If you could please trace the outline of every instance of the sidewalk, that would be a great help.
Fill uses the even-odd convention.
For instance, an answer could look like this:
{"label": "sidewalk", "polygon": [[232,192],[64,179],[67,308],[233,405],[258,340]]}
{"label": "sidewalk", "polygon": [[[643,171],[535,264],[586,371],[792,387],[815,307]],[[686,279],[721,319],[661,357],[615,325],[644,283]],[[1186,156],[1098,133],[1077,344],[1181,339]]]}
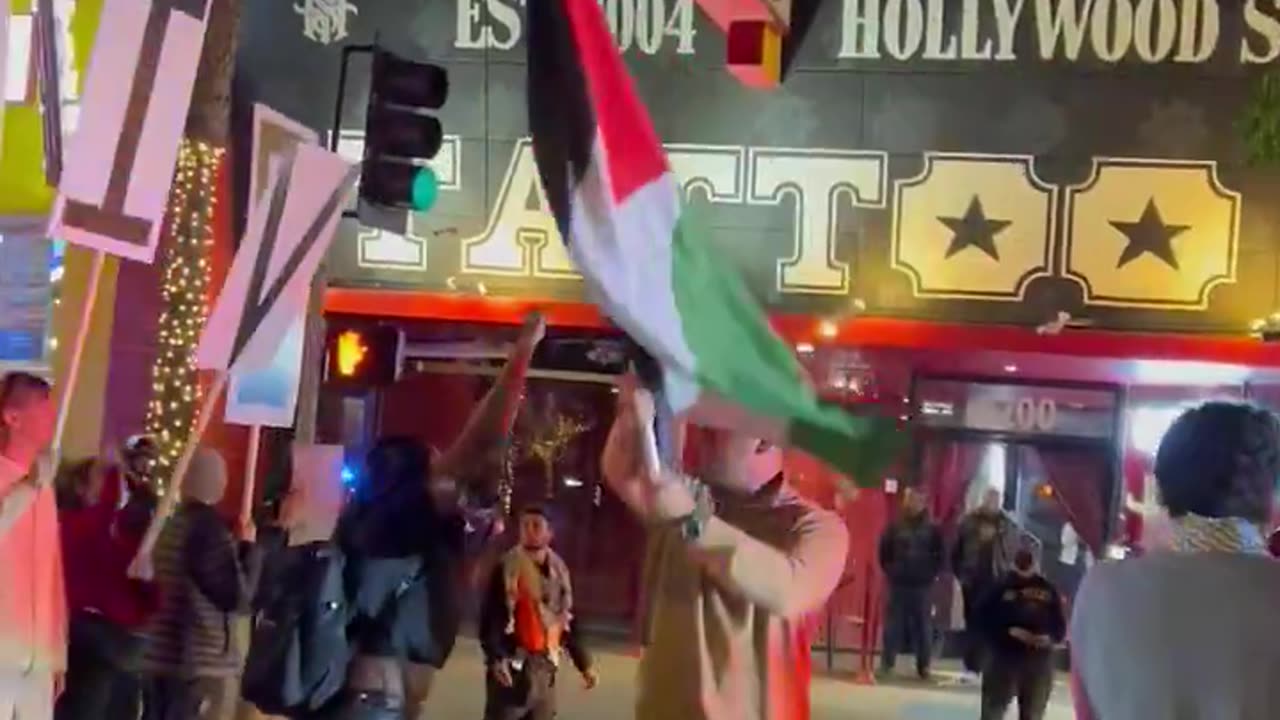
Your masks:
{"label": "sidewalk", "polygon": [[[815,678],[811,692],[813,720],[975,720],[978,716],[978,688],[951,686],[946,683],[955,674],[944,667],[938,673],[938,683],[928,686],[905,679],[884,685],[862,686],[854,684],[843,676],[822,676]],[[560,720],[597,720],[601,718],[628,718],[634,704],[636,657],[617,650],[599,650],[596,655],[601,684],[594,692],[583,691],[571,669],[560,683]],[[428,707],[428,717],[459,718],[481,718],[483,709],[483,665],[478,647],[471,639],[462,639],[446,668],[437,675]],[[1046,720],[1071,720],[1072,715],[1065,677],[1058,683]]]}

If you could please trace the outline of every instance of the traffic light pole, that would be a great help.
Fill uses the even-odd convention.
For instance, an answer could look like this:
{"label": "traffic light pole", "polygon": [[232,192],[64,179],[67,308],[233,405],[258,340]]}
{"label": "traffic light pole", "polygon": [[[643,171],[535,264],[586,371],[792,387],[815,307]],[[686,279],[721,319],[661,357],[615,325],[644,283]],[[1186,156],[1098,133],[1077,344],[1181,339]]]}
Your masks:
{"label": "traffic light pole", "polygon": [[[377,48],[377,44],[367,44],[363,45],[350,45],[343,47],[339,71],[333,120],[329,137],[329,150],[335,154],[338,150],[341,130],[348,70],[351,57],[357,54],[372,54]],[[343,218],[354,218],[359,216],[357,211],[348,209],[343,211]]]}

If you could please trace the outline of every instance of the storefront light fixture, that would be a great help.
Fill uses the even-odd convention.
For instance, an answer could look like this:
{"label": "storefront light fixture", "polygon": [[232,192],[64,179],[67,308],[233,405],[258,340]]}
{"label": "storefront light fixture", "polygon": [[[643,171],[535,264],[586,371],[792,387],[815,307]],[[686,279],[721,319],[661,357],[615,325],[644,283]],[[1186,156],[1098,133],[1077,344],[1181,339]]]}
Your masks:
{"label": "storefront light fixture", "polygon": [[1250,335],[1265,342],[1273,342],[1280,341],[1280,311],[1273,313],[1267,317],[1255,319],[1250,325]]}
{"label": "storefront light fixture", "polygon": [[1003,369],[1007,373],[1016,373],[1018,370],[1018,366],[1013,364],[1006,364]]}
{"label": "storefront light fixture", "polygon": [[815,347],[812,343],[802,342],[795,345],[796,352],[801,355],[812,355],[815,351]]}
{"label": "storefront light fixture", "polygon": [[823,320],[819,322],[817,330],[819,336],[828,340],[836,338],[839,331],[839,326],[834,320]]}

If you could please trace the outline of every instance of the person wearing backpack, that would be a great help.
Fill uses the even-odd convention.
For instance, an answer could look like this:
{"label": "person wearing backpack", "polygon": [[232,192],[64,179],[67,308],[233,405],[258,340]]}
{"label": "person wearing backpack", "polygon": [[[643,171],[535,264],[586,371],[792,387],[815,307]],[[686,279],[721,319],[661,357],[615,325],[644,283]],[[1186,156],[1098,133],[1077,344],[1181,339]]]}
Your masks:
{"label": "person wearing backpack", "polygon": [[[470,416],[459,437],[448,450],[434,457],[417,437],[384,437],[377,441],[366,457],[365,469],[338,522],[332,542],[313,542],[314,554],[300,561],[300,579],[279,581],[303,599],[289,621],[288,592],[275,595],[280,604],[261,609],[245,675],[245,696],[288,703],[288,716],[304,720],[421,720],[431,671],[443,666],[452,651],[461,619],[462,562],[468,543],[463,508],[491,506],[497,503],[497,462],[516,415],[532,356],[546,329],[541,315],[530,314],[501,374]],[[344,596],[331,601],[335,571],[344,579]],[[267,621],[273,614],[286,619],[273,634]],[[335,667],[346,667],[345,680],[335,690]],[[279,670],[288,667],[297,669],[295,684]],[[309,657],[300,648],[323,647]],[[346,633],[334,632],[340,617]],[[332,606],[345,602],[342,614]]]}
{"label": "person wearing backpack", "polygon": [[146,628],[143,659],[145,720],[228,720],[236,706],[236,687],[242,663],[233,638],[232,614],[247,611],[261,571],[261,554],[255,545],[252,527],[241,530],[239,543],[216,510],[226,490],[226,463],[217,451],[207,448],[197,449],[181,487],[182,503],[165,526],[154,553],[156,583],[160,593],[160,608]]}

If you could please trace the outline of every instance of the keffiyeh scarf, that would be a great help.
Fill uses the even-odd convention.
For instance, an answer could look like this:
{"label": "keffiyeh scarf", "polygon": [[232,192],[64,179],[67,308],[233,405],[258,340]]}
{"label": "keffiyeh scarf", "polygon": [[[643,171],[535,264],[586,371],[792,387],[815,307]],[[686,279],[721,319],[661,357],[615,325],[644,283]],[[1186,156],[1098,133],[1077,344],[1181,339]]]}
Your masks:
{"label": "keffiyeh scarf", "polygon": [[1192,514],[1173,520],[1173,549],[1179,552],[1230,552],[1250,554],[1268,554],[1267,546],[1260,529],[1252,523],[1241,518],[1210,518]]}
{"label": "keffiyeh scarf", "polygon": [[567,564],[553,551],[547,549],[547,571],[545,575],[535,558],[521,546],[517,546],[504,555],[502,562],[509,620],[506,631],[510,636],[515,634],[516,605],[522,593],[526,593],[537,609],[546,639],[548,654],[553,662],[558,663],[561,646],[561,639],[571,620],[572,600],[572,588]]}

